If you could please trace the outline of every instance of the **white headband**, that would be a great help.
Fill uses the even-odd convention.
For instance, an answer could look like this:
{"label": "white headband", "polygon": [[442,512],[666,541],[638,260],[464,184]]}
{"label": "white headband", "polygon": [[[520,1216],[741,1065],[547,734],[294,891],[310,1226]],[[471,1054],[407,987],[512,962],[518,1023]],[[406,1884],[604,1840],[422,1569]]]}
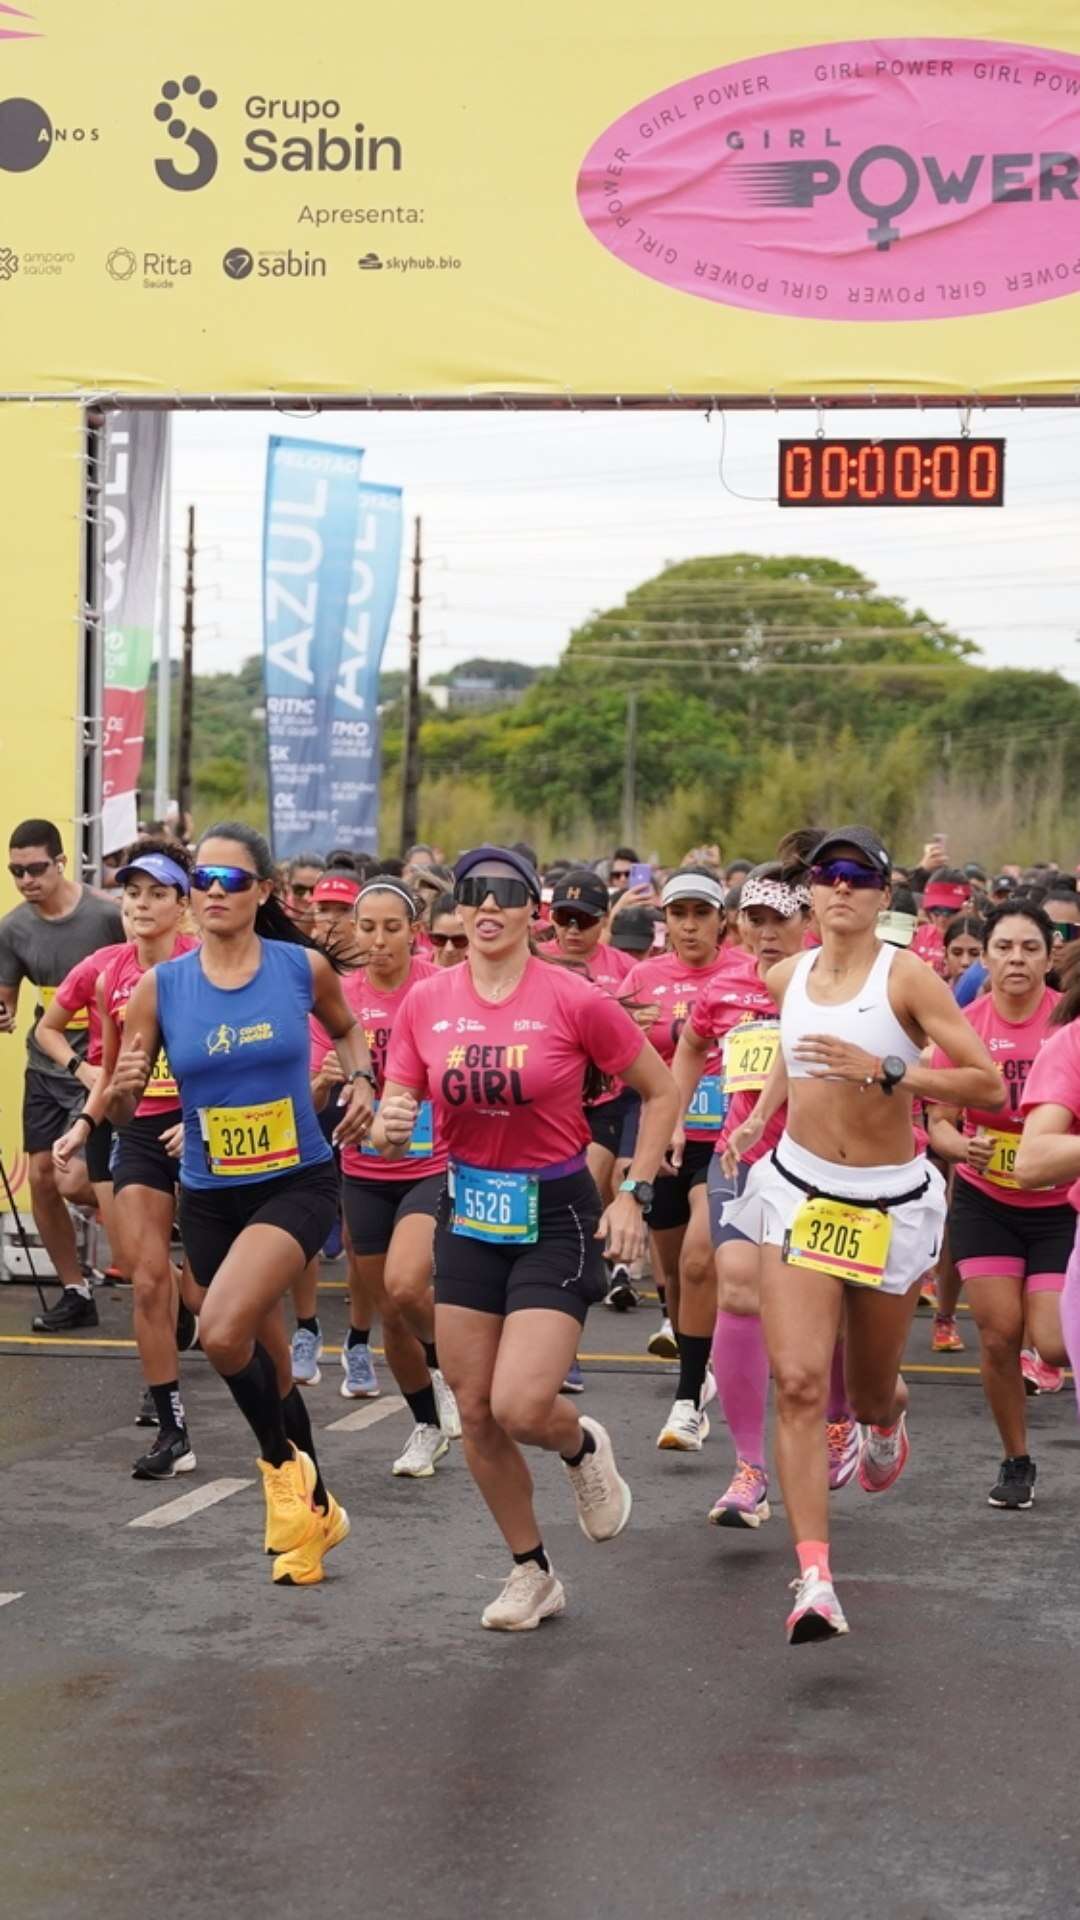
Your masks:
{"label": "white headband", "polygon": [[376,892],[389,892],[397,895],[404,902],[410,922],[414,922],[418,914],[418,906],[412,896],[392,877],[381,877],[377,876],[363,886],[356,899],[354,911],[368,894]]}
{"label": "white headband", "polygon": [[789,884],[779,879],[766,877],[748,877],[741,889],[739,900],[739,911],[755,906],[765,907],[789,919],[812,904],[809,890],[803,886]]}
{"label": "white headband", "polygon": [[661,904],[664,909],[677,900],[694,899],[702,901],[719,911],[723,912],[725,895],[721,882],[713,877],[688,871],[673,874],[665,884],[661,897]]}

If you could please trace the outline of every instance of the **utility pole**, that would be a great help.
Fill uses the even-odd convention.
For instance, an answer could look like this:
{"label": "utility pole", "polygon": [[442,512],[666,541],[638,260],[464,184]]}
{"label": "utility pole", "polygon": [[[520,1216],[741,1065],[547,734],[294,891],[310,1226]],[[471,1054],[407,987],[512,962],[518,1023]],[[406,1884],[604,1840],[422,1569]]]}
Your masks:
{"label": "utility pole", "polygon": [[171,566],[172,488],[171,431],[167,429],[163,486],[161,590],[157,677],[154,819],[165,820],[170,796],[171,722]]}
{"label": "utility pole", "polygon": [[636,767],[637,745],[637,692],[632,690],[627,693],[624,746],[624,759],[621,832],[624,843],[633,846],[636,839]]}
{"label": "utility pole", "polygon": [[405,723],[402,780],[401,852],[402,858],[417,840],[420,772],[419,739],[420,704],[420,655],[422,588],[421,520],[418,515],[414,521],[414,543],[412,561],[412,582],[408,672],[406,686]]}
{"label": "utility pole", "polygon": [[179,813],[178,836],[183,838],[187,830],[187,821],[192,805],[193,670],[195,625],[194,605],[195,595],[195,507],[192,503],[188,508],[188,522],[182,639],[182,649],[177,787]]}

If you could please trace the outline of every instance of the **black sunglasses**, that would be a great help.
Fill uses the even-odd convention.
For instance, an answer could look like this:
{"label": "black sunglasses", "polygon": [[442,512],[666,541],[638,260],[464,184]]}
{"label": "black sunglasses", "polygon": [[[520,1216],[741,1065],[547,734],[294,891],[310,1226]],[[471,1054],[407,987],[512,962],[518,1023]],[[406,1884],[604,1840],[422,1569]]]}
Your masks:
{"label": "black sunglasses", "polygon": [[43,861],[34,861],[22,864],[18,863],[9,863],[9,873],[15,880],[20,880],[26,877],[39,878],[43,876],[55,862],[51,859]]}
{"label": "black sunglasses", "polygon": [[440,950],[448,946],[457,951],[465,950],[469,944],[466,934],[431,933],[430,938],[433,947]]}
{"label": "black sunglasses", "polygon": [[236,894],[247,891],[258,884],[258,875],[249,870],[232,866],[196,866],[191,875],[191,890],[206,893],[217,882],[227,894]]}
{"label": "black sunglasses", "polygon": [[478,908],[489,898],[493,898],[497,906],[504,908],[520,908],[529,904],[533,897],[530,889],[524,880],[508,876],[487,876],[467,875],[456,883],[454,896],[457,903],[465,907]]}
{"label": "black sunglasses", "polygon": [[586,930],[595,926],[603,916],[594,912],[580,908],[560,905],[552,908],[551,917],[556,924],[565,928],[573,927],[579,930]]}

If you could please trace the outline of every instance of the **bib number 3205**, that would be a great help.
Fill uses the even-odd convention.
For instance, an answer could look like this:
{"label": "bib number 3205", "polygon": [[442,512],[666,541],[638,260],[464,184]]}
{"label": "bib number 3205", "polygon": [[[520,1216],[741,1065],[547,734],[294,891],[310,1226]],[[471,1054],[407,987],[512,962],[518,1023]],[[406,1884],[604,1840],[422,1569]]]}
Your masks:
{"label": "bib number 3205", "polygon": [[893,1227],[888,1214],[872,1208],[864,1208],[820,1196],[806,1198],[800,1205],[784,1240],[783,1257],[786,1263],[834,1275],[849,1284],[882,1287]]}

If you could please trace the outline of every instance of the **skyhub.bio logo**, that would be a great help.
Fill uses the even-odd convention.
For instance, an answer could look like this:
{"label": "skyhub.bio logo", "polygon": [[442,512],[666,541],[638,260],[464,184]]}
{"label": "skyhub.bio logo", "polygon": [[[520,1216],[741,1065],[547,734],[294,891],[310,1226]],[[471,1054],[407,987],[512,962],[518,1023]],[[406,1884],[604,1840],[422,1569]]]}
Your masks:
{"label": "skyhub.bio logo", "polygon": [[593,235],[620,261],[680,292],[762,311],[835,320],[912,320],[990,312],[1080,292],[1080,61],[1067,54],[994,43],[940,39],[840,43],[769,55],[697,76],[651,97],[621,116],[593,145],[578,176],[579,207]]}

